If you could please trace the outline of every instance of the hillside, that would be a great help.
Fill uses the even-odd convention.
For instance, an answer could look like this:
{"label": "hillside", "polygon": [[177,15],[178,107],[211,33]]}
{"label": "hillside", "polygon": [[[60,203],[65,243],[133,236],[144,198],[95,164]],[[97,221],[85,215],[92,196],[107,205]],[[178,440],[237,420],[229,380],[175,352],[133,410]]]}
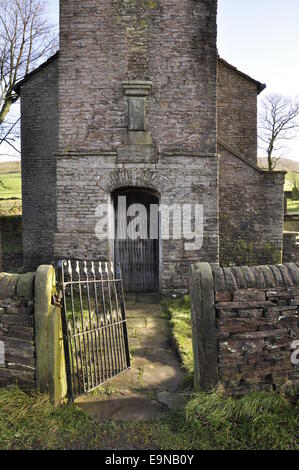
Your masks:
{"label": "hillside", "polygon": [[17,173],[21,172],[21,163],[19,162],[0,162],[0,174],[4,174]]}
{"label": "hillside", "polygon": [[[298,160],[294,160],[283,158],[280,159],[275,169],[277,170],[281,170],[289,172],[298,172],[299,174],[299,158],[298,156]],[[267,158],[259,158],[258,160],[259,166],[263,168],[267,168]]]}

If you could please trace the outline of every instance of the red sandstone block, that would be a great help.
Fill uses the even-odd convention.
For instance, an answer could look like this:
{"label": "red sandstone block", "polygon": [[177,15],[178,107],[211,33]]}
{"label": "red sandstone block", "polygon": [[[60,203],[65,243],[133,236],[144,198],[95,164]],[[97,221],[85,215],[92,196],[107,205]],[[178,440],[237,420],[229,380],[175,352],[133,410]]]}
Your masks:
{"label": "red sandstone block", "polygon": [[244,319],[234,318],[236,319],[217,320],[217,327],[219,332],[222,333],[241,333],[251,331],[256,331],[257,328],[256,321],[252,321],[252,319]]}
{"label": "red sandstone block", "polygon": [[275,307],[274,303],[270,301],[245,301],[243,302],[221,302],[216,305],[217,310],[227,310],[238,309],[236,310],[243,309],[249,309],[268,308]]}
{"label": "red sandstone block", "polygon": [[234,318],[238,316],[237,311],[235,310],[217,310],[216,313],[217,317],[221,319],[230,318]]}
{"label": "red sandstone block", "polygon": [[227,291],[225,292],[215,292],[215,302],[231,302],[233,297],[231,292]]}
{"label": "red sandstone block", "polygon": [[263,351],[265,346],[265,342],[263,338],[259,338],[254,340],[235,340],[235,336],[226,341],[220,342],[218,346],[221,353],[226,353],[238,352],[247,353],[252,352]]}
{"label": "red sandstone block", "polygon": [[248,339],[255,340],[261,338],[279,338],[283,336],[288,335],[288,330],[286,329],[279,329],[277,330],[268,330],[264,331],[250,332],[238,335],[235,336],[235,339],[243,340],[244,339]]}
{"label": "red sandstone block", "polygon": [[246,289],[244,290],[239,290],[233,293],[233,300],[234,302],[253,301],[264,301],[266,300],[266,296],[265,291],[253,289]]}

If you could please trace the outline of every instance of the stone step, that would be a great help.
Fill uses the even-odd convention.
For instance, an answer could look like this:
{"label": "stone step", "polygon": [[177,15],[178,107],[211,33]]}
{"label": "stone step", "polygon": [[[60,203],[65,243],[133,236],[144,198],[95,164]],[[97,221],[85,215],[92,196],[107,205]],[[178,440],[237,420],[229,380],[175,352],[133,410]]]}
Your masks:
{"label": "stone step", "polygon": [[125,297],[126,303],[130,304],[134,303],[143,304],[159,304],[161,300],[161,296],[162,295],[153,293],[147,294],[133,294],[129,293],[131,294],[126,294]]}

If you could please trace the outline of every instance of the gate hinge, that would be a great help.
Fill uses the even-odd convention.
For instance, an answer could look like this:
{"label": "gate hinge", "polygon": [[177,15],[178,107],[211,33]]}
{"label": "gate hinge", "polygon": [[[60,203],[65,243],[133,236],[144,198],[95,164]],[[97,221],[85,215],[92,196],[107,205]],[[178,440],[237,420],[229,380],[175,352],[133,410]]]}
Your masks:
{"label": "gate hinge", "polygon": [[56,292],[56,293],[52,295],[52,306],[53,304],[56,308],[57,307],[61,308],[62,306],[62,292]]}

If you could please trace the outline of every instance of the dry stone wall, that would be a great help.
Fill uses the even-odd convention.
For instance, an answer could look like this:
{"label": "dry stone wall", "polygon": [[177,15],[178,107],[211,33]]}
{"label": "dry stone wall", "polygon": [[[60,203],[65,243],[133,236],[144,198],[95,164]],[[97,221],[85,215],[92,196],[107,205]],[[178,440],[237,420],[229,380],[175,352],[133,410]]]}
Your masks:
{"label": "dry stone wall", "polygon": [[67,395],[66,376],[60,306],[55,302],[53,302],[56,291],[56,275],[54,267],[49,265],[40,265],[35,273],[17,274],[0,273],[0,388],[12,385],[16,385],[26,391],[36,390],[51,396],[54,404],[59,404]]}
{"label": "dry stone wall", "polygon": [[34,330],[34,287],[35,273],[30,273],[23,275],[17,275],[0,273],[0,343],[1,347],[0,362],[0,386],[13,385],[17,384],[21,388],[27,390],[31,390],[35,389],[35,353]]}
{"label": "dry stone wall", "polygon": [[[284,265],[270,266],[227,268],[222,269],[218,266],[205,264],[193,267],[192,291],[193,309],[194,339],[195,347],[198,342],[200,328],[207,323],[207,316],[215,318],[201,339],[206,344],[214,344],[213,355],[202,355],[202,361],[197,365],[199,379],[196,384],[204,388],[217,385],[223,388],[226,394],[241,396],[253,390],[264,391],[280,390],[290,393],[299,391],[299,361],[292,361],[295,357],[294,350],[299,339],[299,263],[289,263]],[[209,279],[208,289],[203,292],[204,279]],[[209,295],[213,299],[207,311],[206,299]],[[198,282],[200,291],[197,295],[196,288]],[[198,346],[194,350],[198,356]],[[204,376],[208,369],[208,376]]]}

